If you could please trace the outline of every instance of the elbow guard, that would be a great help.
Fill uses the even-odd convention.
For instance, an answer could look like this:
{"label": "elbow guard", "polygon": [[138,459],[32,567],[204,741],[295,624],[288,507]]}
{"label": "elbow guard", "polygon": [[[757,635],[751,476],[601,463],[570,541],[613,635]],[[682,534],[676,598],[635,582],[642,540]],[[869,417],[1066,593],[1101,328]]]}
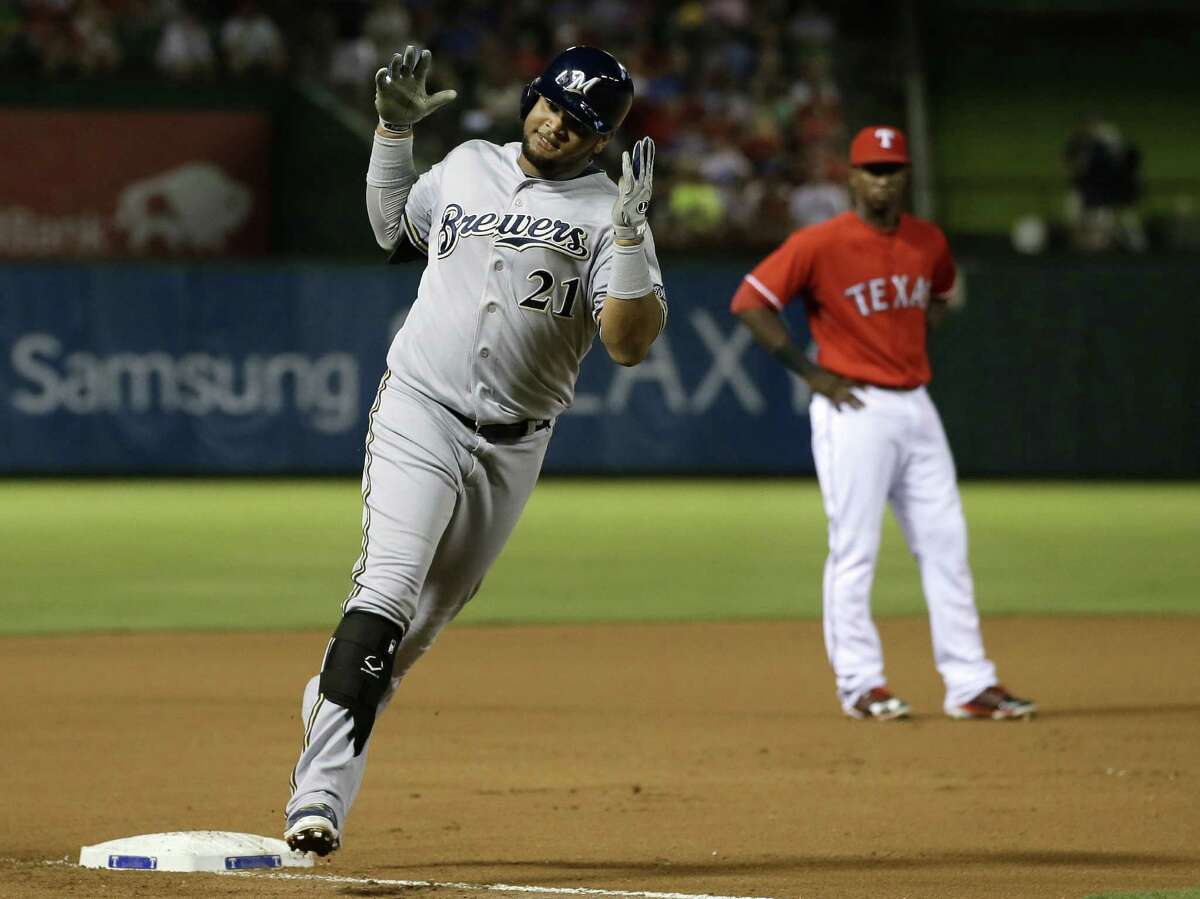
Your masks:
{"label": "elbow guard", "polygon": [[354,756],[361,755],[373,727],[378,707],[389,685],[396,651],[404,634],[403,628],[378,615],[361,611],[352,611],[345,615],[335,631],[326,653],[319,681],[320,692],[331,702],[348,710],[353,722]]}

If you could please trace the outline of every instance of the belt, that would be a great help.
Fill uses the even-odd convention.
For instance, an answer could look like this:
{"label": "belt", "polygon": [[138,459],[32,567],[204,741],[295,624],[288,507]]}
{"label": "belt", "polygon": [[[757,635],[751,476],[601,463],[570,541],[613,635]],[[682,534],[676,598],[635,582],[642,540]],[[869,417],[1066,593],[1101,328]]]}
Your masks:
{"label": "belt", "polygon": [[449,406],[439,403],[444,408],[466,427],[490,442],[523,438],[550,427],[552,419],[531,419],[519,422],[509,423],[481,424],[466,416]]}
{"label": "belt", "polygon": [[879,389],[894,392],[912,392],[924,385],[918,385],[911,387],[895,386],[878,384],[869,382],[865,382],[869,386]]}

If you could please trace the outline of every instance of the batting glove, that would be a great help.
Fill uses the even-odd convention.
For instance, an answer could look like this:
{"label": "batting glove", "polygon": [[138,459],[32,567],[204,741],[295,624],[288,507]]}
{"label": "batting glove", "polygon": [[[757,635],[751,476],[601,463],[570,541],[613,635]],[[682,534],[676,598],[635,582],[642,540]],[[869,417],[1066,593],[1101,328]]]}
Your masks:
{"label": "batting glove", "polygon": [[628,150],[622,154],[622,174],[618,184],[619,194],[612,210],[615,236],[618,240],[641,241],[645,228],[652,190],[655,147],[652,138],[646,137],[636,143],[631,154]]}
{"label": "batting glove", "polygon": [[412,45],[407,45],[403,53],[394,54],[389,65],[379,69],[376,75],[376,92],[375,103],[381,122],[392,130],[402,130],[421,120],[456,98],[457,94],[455,90],[443,90],[431,96],[426,93],[426,81],[432,66],[431,54],[428,49],[419,51]]}

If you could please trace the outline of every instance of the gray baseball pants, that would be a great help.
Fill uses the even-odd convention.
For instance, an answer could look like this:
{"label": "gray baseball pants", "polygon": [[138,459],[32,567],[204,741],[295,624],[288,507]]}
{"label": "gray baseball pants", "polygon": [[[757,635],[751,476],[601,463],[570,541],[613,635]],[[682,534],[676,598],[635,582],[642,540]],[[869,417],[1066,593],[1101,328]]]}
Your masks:
{"label": "gray baseball pants", "polygon": [[[430,648],[439,633],[472,598],[509,537],[536,483],[553,428],[547,428],[520,439],[490,442],[474,433],[442,406],[410,389],[389,372],[383,379],[370,415],[363,478],[363,546],[343,612],[367,611],[408,627],[397,651],[390,684],[377,708],[383,712],[407,670]],[[345,709],[326,700],[319,690],[319,674],[308,681],[303,697],[304,746],[292,775],[292,792],[285,814],[316,802],[332,807],[342,827],[363,779],[369,742],[360,755],[353,756],[352,719]]]}

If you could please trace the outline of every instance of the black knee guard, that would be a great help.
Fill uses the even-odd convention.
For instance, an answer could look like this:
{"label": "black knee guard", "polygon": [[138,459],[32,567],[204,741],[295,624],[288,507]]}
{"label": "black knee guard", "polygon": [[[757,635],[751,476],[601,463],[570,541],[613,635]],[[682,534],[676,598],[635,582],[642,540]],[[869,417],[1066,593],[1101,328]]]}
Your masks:
{"label": "black knee guard", "polygon": [[353,720],[354,756],[361,755],[374,724],[378,705],[388,687],[392,672],[395,653],[404,633],[403,628],[378,615],[361,611],[353,611],[346,614],[335,631],[325,658],[319,681],[320,691],[329,701],[348,710]]}

